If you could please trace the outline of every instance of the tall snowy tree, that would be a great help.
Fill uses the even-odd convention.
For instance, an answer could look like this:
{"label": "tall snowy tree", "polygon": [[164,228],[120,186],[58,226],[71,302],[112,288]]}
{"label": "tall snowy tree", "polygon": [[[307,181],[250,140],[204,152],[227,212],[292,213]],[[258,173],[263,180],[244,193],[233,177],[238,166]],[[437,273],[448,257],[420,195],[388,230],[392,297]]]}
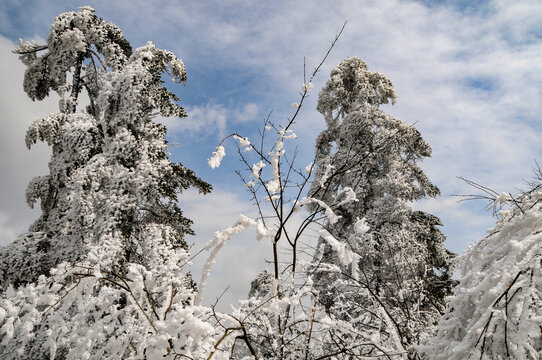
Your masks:
{"label": "tall snowy tree", "polygon": [[[24,89],[32,100],[42,100],[53,90],[60,95],[59,112],[34,122],[27,132],[26,143],[29,148],[38,141],[46,141],[52,148],[50,174],[34,178],[29,184],[26,195],[28,204],[32,207],[39,199],[42,211],[41,217],[30,227],[30,231],[0,252],[1,287],[11,284],[16,286],[37,280],[39,275],[48,273],[49,269],[63,261],[77,260],[87,252],[84,244],[99,236],[96,230],[97,224],[104,224],[120,232],[126,240],[124,258],[129,259],[134,256],[136,247],[131,236],[135,236],[141,224],[156,222],[174,225],[178,245],[182,243],[183,233],[190,233],[190,220],[184,218],[177,204],[176,192],[194,184],[206,193],[210,187],[181,165],[167,161],[167,147],[164,140],[165,128],[149,120],[155,109],[165,115],[187,116],[183,109],[170,100],[179,100],[161,85],[160,77],[170,61],[171,75],[179,82],[185,82],[184,66],[171,53],[149,48],[138,62],[133,61],[126,67],[133,50],[118,27],[97,17],[91,8],[83,7],[80,11],[61,14],[54,21],[46,45],[22,42],[14,51],[28,68],[25,74]],[[84,88],[88,97],[87,112],[75,112]],[[136,181],[150,172],[149,185],[136,187]],[[111,201],[106,191],[122,196],[117,202]],[[97,195],[97,187],[102,194],[102,199],[88,199]],[[123,204],[114,209],[112,204]]]}
{"label": "tall snowy tree", "polygon": [[[323,248],[322,262],[329,267],[323,266],[315,283],[320,292],[320,301],[337,317],[351,322],[359,331],[373,332],[376,343],[381,345],[386,352],[404,358],[419,358],[414,346],[434,328],[444,307],[444,297],[449,294],[452,286],[450,276],[451,254],[443,248],[444,235],[437,228],[441,224],[435,216],[410,209],[410,202],[426,197],[438,196],[439,191],[426,177],[416,162],[431,155],[431,149],[412,125],[407,125],[382,111],[379,105],[396,102],[396,94],[391,82],[382,74],[369,71],[366,64],[357,57],[344,59],[331,73],[331,77],[319,94],[318,109],[325,117],[327,128],[318,136],[316,146],[316,175],[308,195],[320,201],[334,211],[335,216],[326,226],[330,236],[323,236],[319,242]],[[356,201],[343,201],[344,197],[353,192]],[[344,261],[346,249],[354,261]],[[377,356],[377,349],[373,349],[373,356]]]}
{"label": "tall snowy tree", "polygon": [[[200,318],[208,309],[190,306],[194,301],[193,282],[181,269],[189,260],[183,235],[190,232],[190,221],[184,217],[177,204],[177,193],[193,185],[205,193],[211,188],[190,170],[169,160],[164,126],[151,121],[158,112],[164,116],[186,116],[184,110],[174,102],[177,98],[162,85],[162,74],[167,73],[177,82],[185,82],[186,75],[183,63],[170,52],[157,49],[151,42],[133,52],[117,27],[97,18],[92,8],[84,7],[77,12],[64,13],[55,19],[46,45],[20,44],[16,51],[28,68],[25,78],[25,90],[32,99],[42,100],[52,88],[61,95],[60,112],[36,121],[27,132],[27,145],[43,140],[53,147],[49,175],[32,179],[27,192],[27,200],[31,204],[40,199],[43,214],[26,235],[2,250],[0,261],[4,287],[11,283],[17,288],[16,295],[5,297],[0,304],[0,354],[3,359],[88,359],[131,358],[136,359],[186,356],[198,358],[210,352],[213,326]],[[87,89],[90,104],[86,112],[76,112],[82,88]]]}
{"label": "tall snowy tree", "polygon": [[440,360],[479,359],[523,359],[538,360],[542,359],[542,209],[542,187],[539,183],[529,191],[515,196],[505,193],[495,196],[494,205],[497,210],[501,207],[507,208],[500,211],[496,226],[488,231],[488,235],[471,247],[460,263],[461,279],[447,303],[446,313],[439,322],[437,334],[425,342],[424,349],[430,359]]}
{"label": "tall snowy tree", "polygon": [[[312,81],[324,60],[302,84],[301,96],[292,116],[283,124],[276,124],[267,119],[261,132],[261,139],[252,141],[235,133],[225,139],[232,137],[239,141],[239,155],[246,168],[247,176],[240,175],[250,193],[259,213],[259,220],[242,215],[233,226],[215,233],[214,239],[208,245],[211,255],[207,264],[211,266],[221,247],[235,234],[250,226],[256,227],[258,238],[271,239],[272,251],[272,269],[262,271],[252,283],[248,301],[242,301],[229,320],[221,320],[224,336],[235,336],[236,341],[232,345],[232,359],[348,359],[387,358],[396,357],[397,349],[380,341],[378,328],[358,328],[359,323],[345,316],[338,317],[323,306],[313,276],[323,271],[335,271],[336,265],[319,263],[320,256],[316,256],[316,263],[306,254],[313,254],[312,242],[315,231],[335,246],[341,262],[351,264],[356,257],[352,251],[331,237],[325,225],[336,223],[338,216],[334,211],[350,202],[356,202],[355,194],[351,188],[331,189],[326,187],[321,193],[333,192],[332,198],[339,199],[338,203],[327,204],[317,198],[304,196],[312,178],[313,164],[297,169],[289,152],[296,138],[293,128],[305,99],[313,86]],[[213,168],[218,167],[225,153],[220,143],[208,164]],[[335,300],[343,306],[351,306],[353,287],[350,283],[348,298]],[[268,142],[266,136],[276,133],[276,141]],[[200,292],[204,287],[206,274],[200,284]],[[206,265],[204,273],[208,274],[210,267]],[[332,44],[330,50],[338,39],[339,33]],[[301,208],[309,209],[301,213]]]}

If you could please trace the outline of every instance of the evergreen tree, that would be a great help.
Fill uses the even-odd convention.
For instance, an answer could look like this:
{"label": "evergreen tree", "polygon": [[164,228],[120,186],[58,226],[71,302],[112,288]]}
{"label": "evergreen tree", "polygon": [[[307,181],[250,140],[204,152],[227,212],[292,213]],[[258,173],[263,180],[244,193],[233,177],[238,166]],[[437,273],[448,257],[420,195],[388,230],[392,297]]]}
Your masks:
{"label": "evergreen tree", "polygon": [[[332,209],[335,215],[325,226],[333,238],[323,236],[319,241],[323,248],[322,267],[315,283],[320,292],[320,300],[335,317],[351,321],[360,332],[374,332],[374,341],[389,354],[400,354],[404,358],[418,358],[414,346],[432,330],[444,308],[444,298],[451,290],[450,270],[452,255],[443,248],[444,235],[438,230],[439,220],[434,216],[411,209],[409,203],[427,196],[436,197],[440,192],[426,177],[416,162],[431,155],[431,149],[412,125],[407,125],[382,111],[379,106],[396,100],[395,91],[391,83],[384,75],[370,71],[362,60],[356,57],[345,59],[331,73],[331,77],[319,95],[318,109],[325,117],[327,128],[318,135],[316,146],[315,179],[308,194]],[[355,256],[352,263],[345,262],[345,249]],[[356,201],[343,201],[346,196],[355,197]],[[331,270],[339,266],[339,273]]]}
{"label": "evergreen tree", "polygon": [[[133,52],[118,28],[97,18],[92,9],[85,7],[76,12],[65,13],[56,18],[46,45],[21,44],[16,50],[28,66],[25,78],[25,89],[32,99],[43,99],[51,89],[61,94],[60,112],[36,121],[27,132],[27,145],[43,140],[53,147],[49,175],[33,179],[27,191],[27,199],[31,205],[39,198],[44,213],[27,234],[3,250],[0,259],[4,286],[13,283],[17,289],[15,296],[5,296],[0,305],[0,354],[3,359],[99,359],[176,357],[180,354],[195,358],[207,356],[214,338],[207,309],[190,306],[194,301],[194,283],[181,269],[189,261],[183,234],[191,233],[189,220],[184,217],[177,204],[177,194],[192,185],[207,193],[211,188],[190,170],[169,160],[164,126],[151,121],[157,112],[164,116],[186,116],[184,110],[174,102],[178,98],[162,86],[161,76],[166,72],[177,82],[185,82],[186,75],[183,63],[170,52],[157,49],[151,42]],[[87,88],[90,102],[87,112],[76,112],[80,90]],[[71,83],[66,82],[69,72],[74,76]],[[44,50],[45,54],[39,57],[36,52]]]}
{"label": "evergreen tree", "polygon": [[[175,230],[176,245],[183,245],[182,235],[190,232],[190,220],[186,219],[176,204],[178,191],[193,185],[206,193],[211,187],[197,178],[192,171],[168,161],[164,127],[149,120],[156,109],[164,116],[186,116],[184,110],[172,101],[178,99],[161,85],[160,75],[168,69],[177,82],[185,82],[184,66],[173,54],[155,49],[151,44],[137,54],[132,54],[132,48],[118,27],[97,17],[92,8],[82,7],[79,11],[61,14],[54,21],[46,45],[21,42],[14,52],[20,54],[20,58],[27,67],[23,88],[32,100],[43,100],[52,89],[60,95],[59,112],[34,122],[27,132],[26,143],[29,148],[38,141],[46,141],[52,148],[49,175],[36,177],[29,184],[26,195],[28,204],[32,207],[39,199],[43,215],[30,227],[30,231],[0,251],[0,271],[2,288],[12,283],[15,287],[35,280],[60,262],[78,260],[87,253],[86,245],[100,242],[99,238],[107,231],[119,233],[124,240],[122,247],[124,260],[131,261],[138,256],[134,239],[143,224],[158,222],[171,225]],[[89,102],[86,112],[76,112],[82,89],[86,89]],[[150,182],[143,185],[143,176]]]}

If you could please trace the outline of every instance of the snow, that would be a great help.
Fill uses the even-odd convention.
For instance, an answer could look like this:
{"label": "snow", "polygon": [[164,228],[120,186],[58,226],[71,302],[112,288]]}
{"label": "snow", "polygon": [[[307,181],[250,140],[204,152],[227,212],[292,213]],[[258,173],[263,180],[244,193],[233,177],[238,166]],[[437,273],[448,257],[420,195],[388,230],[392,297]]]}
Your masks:
{"label": "snow", "polygon": [[307,92],[312,90],[314,86],[315,85],[311,82],[307,82],[309,83],[304,83],[302,86],[302,92]]}
{"label": "snow", "polygon": [[310,174],[312,171],[313,167],[313,163],[312,162],[306,166],[304,170],[306,174]]}
{"label": "snow", "polygon": [[448,299],[447,310],[441,319],[435,336],[426,341],[423,348],[426,353],[436,360],[443,359],[457,360],[472,357],[480,357],[497,358],[508,353],[511,359],[540,359],[542,346],[539,327],[542,319],[542,254],[541,250],[542,238],[542,209],[539,202],[542,197],[542,191],[539,185],[530,191],[513,197],[507,193],[502,193],[495,199],[495,203],[509,208],[501,210],[496,226],[488,231],[488,235],[468,250],[459,263],[461,274],[460,282],[454,290],[454,295]]}
{"label": "snow", "polygon": [[267,165],[262,161],[264,160],[261,160],[257,163],[252,165],[252,175],[257,178],[259,178],[261,169],[262,169]]}
{"label": "snow", "polygon": [[281,185],[279,180],[277,179],[276,179],[269,181],[266,185],[266,187],[270,194],[274,194],[281,189]]}
{"label": "snow", "polygon": [[[116,26],[97,17],[91,7],[81,7],[78,12],[63,13],[55,19],[46,47],[21,40],[15,51],[28,68],[23,88],[32,100],[42,100],[53,90],[60,96],[59,112],[34,121],[26,135],[27,148],[41,140],[53,148],[49,174],[32,179],[25,194],[30,207],[39,201],[43,214],[29,230],[8,247],[0,249],[0,272],[3,289],[12,284],[18,289],[0,298],[0,354],[8,359],[55,357],[74,359],[244,358],[251,358],[248,345],[254,346],[261,358],[326,358],[342,354],[376,357],[450,359],[497,358],[540,359],[542,310],[542,186],[521,194],[500,193],[491,203],[499,217],[496,226],[458,261],[462,279],[450,297],[452,256],[444,248],[437,217],[410,208],[410,202],[439,194],[416,162],[431,155],[431,149],[415,128],[383,112],[378,106],[395,102],[397,96],[389,78],[370,70],[360,58],[348,58],[334,68],[318,99],[318,108],[328,126],[317,139],[315,161],[302,170],[286,171],[288,142],[298,137],[288,125],[265,125],[265,130],[275,130],[276,140],[260,155],[249,139],[233,133],[244,159],[252,179],[246,183],[260,212],[257,219],[241,214],[235,224],[216,232],[203,249],[208,255],[197,290],[187,269],[191,259],[184,235],[190,232],[190,220],[183,217],[176,195],[190,184],[205,193],[211,188],[190,170],[169,161],[163,127],[152,121],[152,115],[187,116],[174,95],[161,85],[161,74],[168,74],[175,83],[186,83],[186,65],[170,51],[157,49],[151,42],[133,51]],[[273,247],[273,274],[265,269],[253,282],[250,296],[226,315],[202,304],[216,258],[230,240],[249,227],[256,230],[255,240],[267,239]],[[87,112],[79,112],[74,80],[94,79],[84,83],[94,104]],[[218,168],[226,154],[221,142],[207,162],[212,169]],[[297,115],[306,95],[314,86],[311,79],[302,85],[301,99],[291,105]],[[81,56],[93,53],[101,67],[82,66]]]}
{"label": "snow", "polygon": [[228,240],[229,241],[232,237],[232,236],[242,231],[248,227],[254,227],[257,232],[257,241],[265,237],[269,238],[274,236],[274,231],[266,228],[260,220],[255,220],[246,216],[241,214],[234,225],[223,230],[215,232],[212,240],[203,248],[211,253],[204,265],[201,279],[199,283],[199,291],[197,295],[197,303],[200,304],[204,295],[208,279],[219,252]]}
{"label": "snow", "polygon": [[367,233],[370,229],[365,219],[366,218],[359,219],[359,217],[354,226],[354,228],[355,232],[360,235]]}
{"label": "snow", "polygon": [[208,165],[213,169],[219,167],[222,160],[225,155],[226,155],[225,150],[223,146],[218,146],[214,152],[213,151],[212,157],[208,159]]}

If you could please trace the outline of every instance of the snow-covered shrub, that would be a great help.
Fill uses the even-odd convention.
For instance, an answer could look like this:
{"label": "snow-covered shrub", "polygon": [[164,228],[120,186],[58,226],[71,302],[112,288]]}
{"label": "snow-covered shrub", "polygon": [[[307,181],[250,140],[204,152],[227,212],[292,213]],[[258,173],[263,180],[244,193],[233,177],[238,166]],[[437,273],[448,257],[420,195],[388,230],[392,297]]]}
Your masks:
{"label": "snow-covered shrub", "polygon": [[437,334],[425,342],[423,349],[431,359],[439,360],[480,359],[522,359],[539,360],[542,356],[542,186],[536,185],[530,191],[514,196],[507,194],[496,196],[492,203],[498,208],[505,206],[499,213],[499,218],[495,227],[489,230],[487,236],[469,249],[460,262],[461,279],[447,303],[447,309],[440,321]]}

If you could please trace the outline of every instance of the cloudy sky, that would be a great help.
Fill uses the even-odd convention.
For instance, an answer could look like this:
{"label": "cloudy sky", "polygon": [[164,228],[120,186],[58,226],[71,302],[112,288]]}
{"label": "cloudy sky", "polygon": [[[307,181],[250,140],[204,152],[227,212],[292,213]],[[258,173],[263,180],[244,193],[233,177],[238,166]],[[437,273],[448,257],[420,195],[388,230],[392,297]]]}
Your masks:
{"label": "cloudy sky", "polygon": [[[91,5],[99,16],[118,25],[135,48],[151,41],[159,47],[175,52],[186,63],[188,74],[187,86],[171,86],[191,116],[185,119],[161,119],[168,127],[168,139],[173,143],[172,158],[190,167],[214,186],[214,193],[204,197],[190,191],[181,197],[181,206],[193,220],[197,236],[191,239],[196,250],[207,242],[215,231],[232,224],[240,213],[253,213],[247,194],[234,172],[242,166],[234,154],[234,142],[225,142],[227,156],[219,169],[207,168],[206,160],[223,137],[234,131],[255,139],[267,115],[272,111],[271,120],[279,124],[294,113],[290,104],[299,100],[304,62],[309,72],[319,63],[342,24],[348,21],[343,34],[315,81],[315,86],[295,125],[300,168],[311,161],[315,138],[324,125],[323,117],[315,109],[318,92],[328,78],[330,70],[346,57],[357,56],[365,60],[371,70],[381,72],[391,79],[399,97],[397,105],[385,107],[386,111],[407,123],[414,123],[433,148],[433,156],[421,165],[443,196],[414,205],[441,217],[448,248],[459,253],[478,240],[495,221],[483,202],[458,203],[454,194],[467,194],[475,191],[456,178],[462,176],[502,192],[515,192],[531,177],[535,159],[542,160],[542,1],[494,1],[266,1],[88,1],[82,4],[75,1],[0,0],[1,119],[0,144],[0,244],[8,244],[27,228],[39,214],[27,208],[23,198],[26,185],[33,176],[46,173],[49,151],[46,146],[37,146],[30,151],[23,146],[26,127],[34,120],[56,110],[57,98],[51,97],[40,103],[28,100],[22,89],[24,67],[11,52],[19,38],[43,41],[55,16],[65,11],[76,11],[79,5]],[[250,281],[270,257],[269,244],[254,241],[251,231],[231,241],[219,256],[209,287],[209,297],[216,296],[230,283],[231,288],[223,301],[228,302],[246,292]]]}

